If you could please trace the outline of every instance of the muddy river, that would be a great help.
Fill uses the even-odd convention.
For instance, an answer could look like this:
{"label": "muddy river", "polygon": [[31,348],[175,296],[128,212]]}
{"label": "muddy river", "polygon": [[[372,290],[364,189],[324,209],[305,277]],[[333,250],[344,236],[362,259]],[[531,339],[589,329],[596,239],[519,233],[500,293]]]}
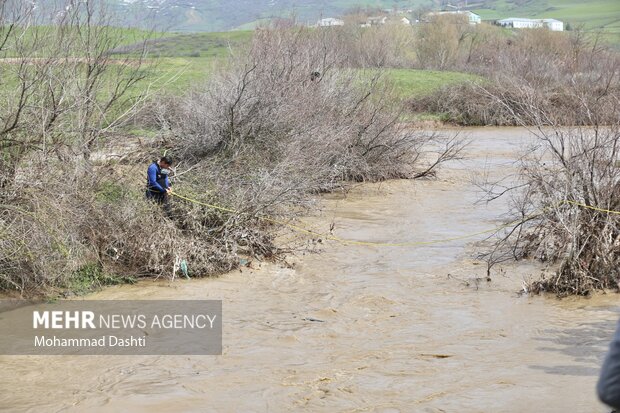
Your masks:
{"label": "muddy river", "polygon": [[[292,268],[274,264],[262,264],[217,278],[183,281],[145,281],[136,285],[109,288],[86,299],[222,299],[224,308],[224,350],[222,356],[19,356],[0,356],[0,410],[43,412],[583,412],[609,412],[596,399],[594,389],[599,367],[618,318],[619,296],[601,295],[587,299],[556,299],[552,297],[530,297],[518,295],[524,278],[537,276],[539,270],[534,264],[508,265],[489,282],[474,280],[485,275],[485,267],[471,258],[477,238],[441,244],[408,248],[326,244],[320,254],[306,254],[291,258],[297,264]],[[468,129],[472,142],[467,159],[446,166],[435,181],[401,181],[359,186],[345,197],[334,195],[325,200],[322,214],[308,221],[326,231],[333,220],[339,237],[376,242],[422,241],[452,237],[496,226],[502,205],[475,204],[479,196],[471,178],[485,171],[498,176],[509,172],[520,148],[529,140],[524,129]]]}

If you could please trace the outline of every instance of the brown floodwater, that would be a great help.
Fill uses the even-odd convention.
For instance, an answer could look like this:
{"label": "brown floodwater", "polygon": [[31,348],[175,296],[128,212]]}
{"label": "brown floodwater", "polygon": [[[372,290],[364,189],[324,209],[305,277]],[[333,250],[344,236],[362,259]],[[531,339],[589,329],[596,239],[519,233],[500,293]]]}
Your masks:
{"label": "brown floodwater", "polygon": [[[576,299],[518,295],[524,279],[537,276],[540,270],[535,264],[509,265],[493,275],[491,283],[484,280],[486,267],[472,258],[477,238],[419,247],[383,247],[324,243],[321,252],[291,257],[293,268],[275,264],[262,264],[217,278],[176,281],[145,281],[135,285],[109,288],[86,299],[222,299],[224,312],[224,350],[222,356],[0,356],[0,410],[43,412],[462,412],[608,412],[596,399],[594,388],[599,367],[618,318],[618,296],[612,294]],[[472,179],[485,173],[498,177],[510,174],[513,161],[529,139],[526,131],[514,128],[466,130],[472,142],[467,159],[445,166],[437,180],[388,182],[357,187],[345,197],[333,195],[324,200],[322,213],[306,222],[326,232],[333,221],[338,237],[375,242],[406,242],[449,238],[495,227],[503,205],[482,205]]]}

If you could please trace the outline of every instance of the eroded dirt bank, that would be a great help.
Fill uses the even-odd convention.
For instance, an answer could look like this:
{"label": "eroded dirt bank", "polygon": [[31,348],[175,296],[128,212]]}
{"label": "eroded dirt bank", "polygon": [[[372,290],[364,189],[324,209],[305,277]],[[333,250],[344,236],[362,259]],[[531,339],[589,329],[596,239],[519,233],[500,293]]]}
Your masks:
{"label": "eroded dirt bank", "polygon": [[[529,298],[517,296],[523,277],[538,274],[534,265],[508,266],[489,283],[472,279],[485,276],[484,267],[470,259],[471,239],[443,244],[403,248],[328,244],[322,253],[302,256],[293,270],[270,264],[218,278],[175,282],[159,281],[108,289],[87,299],[222,299],[224,303],[224,355],[216,357],[0,357],[0,410],[10,411],[252,412],[318,411],[323,412],[602,412],[607,410],[595,400],[594,388],[599,366],[618,317],[618,296],[611,295],[582,299]],[[335,195],[326,200],[324,214],[308,221],[325,231],[333,219],[336,233],[344,238],[382,242],[421,241],[448,238],[493,227],[500,212],[496,206],[473,205],[478,196],[469,178],[487,168],[493,174],[505,174],[528,135],[523,129],[470,129],[467,133],[473,141],[469,159],[448,166],[436,181],[401,181],[359,187],[344,199]]]}

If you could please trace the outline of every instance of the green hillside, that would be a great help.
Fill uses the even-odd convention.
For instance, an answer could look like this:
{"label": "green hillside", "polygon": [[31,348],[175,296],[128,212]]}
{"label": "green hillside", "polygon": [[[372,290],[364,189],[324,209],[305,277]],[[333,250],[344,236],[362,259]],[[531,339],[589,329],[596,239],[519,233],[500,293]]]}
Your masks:
{"label": "green hillside", "polygon": [[588,1],[568,0],[530,0],[519,6],[517,1],[496,0],[485,2],[485,7],[473,8],[473,11],[479,14],[485,19],[493,19],[511,17],[550,18],[556,18],[576,25],[581,24],[588,28],[603,28],[618,25],[620,21],[620,0],[592,0]]}
{"label": "green hillside", "polygon": [[572,29],[581,27],[590,31],[602,31],[609,40],[616,44],[620,44],[620,0],[531,0],[527,1],[511,0],[495,0],[493,1],[486,1],[482,4],[474,5],[469,9],[480,15],[484,19],[498,19],[512,17],[541,18],[554,18],[569,24]]}
{"label": "green hillside", "polygon": [[313,23],[322,17],[334,17],[339,16],[351,9],[357,7],[387,8],[405,10],[426,6],[430,7],[437,3],[435,0],[308,0],[301,1],[293,0],[170,0],[163,1],[159,0],[110,0],[130,25],[141,24],[147,19],[152,19],[159,28],[166,31],[181,31],[185,32],[208,31],[222,31],[236,29],[251,29],[258,23],[265,22],[275,18],[284,18],[295,16],[301,23]]}
{"label": "green hillside", "polygon": [[583,27],[589,30],[602,30],[615,44],[620,44],[620,0],[459,0],[453,1],[439,0],[305,0],[301,2],[297,0],[195,0],[191,1],[181,0],[109,0],[115,3],[115,8],[130,25],[143,24],[147,21],[152,21],[160,30],[182,32],[209,32],[235,30],[250,30],[275,18],[295,17],[301,23],[312,24],[322,17],[337,17],[357,7],[367,7],[396,10],[400,12],[425,10],[438,10],[446,7],[450,3],[472,10],[488,20],[511,17],[556,18],[569,24],[571,28]]}

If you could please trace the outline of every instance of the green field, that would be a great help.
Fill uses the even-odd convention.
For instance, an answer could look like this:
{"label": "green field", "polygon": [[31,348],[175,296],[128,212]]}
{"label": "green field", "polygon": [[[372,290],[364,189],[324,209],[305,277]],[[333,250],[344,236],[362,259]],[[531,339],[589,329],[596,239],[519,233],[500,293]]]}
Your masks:
{"label": "green field", "polygon": [[614,0],[532,0],[518,7],[512,2],[505,0],[498,0],[494,2],[487,2],[487,7],[471,9],[485,20],[491,20],[512,17],[537,18],[554,18],[570,24],[571,28],[583,28],[589,31],[600,31],[614,44],[620,44],[620,0]]}
{"label": "green field", "polygon": [[[250,40],[252,35],[252,31],[238,31],[240,32],[200,33],[164,37],[156,41],[152,46],[151,55],[159,57],[155,66],[151,68],[152,74],[151,79],[156,79],[156,85],[171,91],[178,92],[206,81],[215,68],[235,49],[247,44]],[[399,95],[404,98],[427,95],[442,86],[479,79],[476,75],[455,72],[402,69],[386,69],[386,78],[393,82]]]}
{"label": "green field", "polygon": [[543,18],[555,18],[576,25],[583,25],[587,28],[605,28],[611,26],[620,22],[620,1],[614,0],[593,0],[589,1],[567,0],[559,0],[531,1],[520,7],[516,7],[514,3],[503,0],[498,0],[492,4],[492,8],[482,8],[472,10],[476,13],[480,14],[483,19],[498,19],[510,17]]}
{"label": "green field", "polygon": [[150,74],[143,84],[148,83],[157,90],[164,90],[175,93],[180,93],[188,89],[192,86],[198,86],[202,83],[206,82],[210,75],[215,69],[218,64],[218,59],[204,58],[194,58],[190,57],[184,58],[163,57],[153,61],[146,67]]}
{"label": "green field", "polygon": [[176,93],[186,90],[191,86],[195,86],[206,81],[217,66],[222,64],[232,51],[249,44],[253,31],[234,31],[236,32],[177,34],[165,35],[153,41],[149,46],[149,64],[147,68],[150,72],[148,80],[156,89],[161,89]]}
{"label": "green field", "polygon": [[231,50],[248,43],[252,37],[253,31],[246,30],[246,31],[219,32],[211,33],[178,34],[169,36],[164,36],[158,39],[150,46],[151,54],[160,57],[188,57],[219,58],[227,56]]}
{"label": "green field", "polygon": [[[222,61],[218,59],[200,58],[165,57],[158,60],[156,65],[150,68],[152,74],[149,78],[158,89],[163,89],[173,92],[182,92],[192,86],[196,86],[207,81],[210,75]],[[385,69],[386,80],[393,82],[398,96],[404,99],[412,97],[418,97],[430,94],[442,86],[450,85],[472,81],[480,80],[480,76],[457,72],[407,69]]]}
{"label": "green field", "polygon": [[476,75],[458,72],[425,70],[403,69],[387,69],[387,76],[389,80],[393,81],[399,96],[403,98],[420,97],[428,95],[440,88],[444,86],[474,81],[480,81],[483,79]]}

